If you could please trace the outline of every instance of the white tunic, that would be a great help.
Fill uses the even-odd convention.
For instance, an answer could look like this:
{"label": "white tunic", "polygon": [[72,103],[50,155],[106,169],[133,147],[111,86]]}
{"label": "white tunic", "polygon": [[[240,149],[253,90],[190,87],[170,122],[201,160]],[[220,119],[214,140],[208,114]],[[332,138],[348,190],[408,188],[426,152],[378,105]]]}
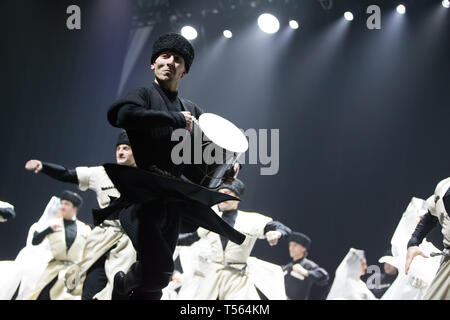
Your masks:
{"label": "white tunic", "polygon": [[[105,287],[93,297],[96,299],[103,300],[110,300],[112,295],[114,275],[119,271],[127,272],[129,268],[136,260],[136,252],[129,238],[122,228],[118,219],[116,220],[105,220],[103,224],[94,228],[87,240],[82,261],[71,267],[66,274],[66,285],[72,294],[81,294],[86,274],[90,267],[102,256],[109,251],[105,263],[105,270],[107,277],[107,283]],[[119,198],[120,194],[107,174],[103,166],[98,166],[94,167],[77,167],[76,170],[80,190],[85,191],[89,189],[96,193],[98,203],[101,209],[107,207],[111,201],[110,197]]]}
{"label": "white tunic", "polygon": [[21,249],[14,261],[4,261],[0,262],[0,288],[2,288],[0,298],[10,300],[19,286],[19,291],[16,299],[20,300],[26,299],[33,293],[40,278],[52,258],[52,254],[47,237],[38,245],[32,245],[32,239],[35,231],[40,231],[48,227],[49,221],[55,218],[58,212],[60,205],[60,198],[53,196],[50,200],[45,209],[38,222],[34,223],[29,229],[25,247]]}
{"label": "white tunic", "polygon": [[[281,267],[253,258],[248,259],[257,239],[265,239],[264,228],[273,219],[255,212],[246,212],[238,210],[234,228],[247,236],[241,245],[228,241],[224,250],[223,248],[220,235],[202,228],[197,231],[201,239],[191,247],[182,248],[179,253],[184,272],[187,276],[183,277],[183,284],[178,295],[178,299],[198,299],[203,300],[214,299],[227,300],[246,299],[253,300],[260,299],[255,287],[260,282],[264,282],[269,285],[257,286],[269,299],[285,299],[284,278]],[[214,207],[215,211],[221,216],[223,214]],[[270,285],[271,281],[277,281],[275,285]]]}
{"label": "white tunic", "polygon": [[[450,186],[450,177],[439,182],[435,189],[434,196],[427,199],[428,207],[431,214],[437,217],[441,226],[441,230],[443,237],[443,244],[448,250],[450,247],[450,220],[449,213],[446,209],[443,200],[446,193]],[[450,300],[450,259],[447,257],[442,257],[438,271],[424,296],[424,300]]]}
{"label": "white tunic", "polygon": [[110,197],[120,198],[120,194],[118,190],[117,190],[107,174],[103,166],[97,166],[95,167],[77,167],[76,171],[79,183],[80,190],[85,191],[89,189],[95,192],[97,196],[97,200],[100,208],[104,208],[108,206],[111,200]]}
{"label": "white tunic", "polygon": [[[393,255],[380,258],[379,262],[384,263],[389,263],[397,268],[398,274],[395,280],[381,298],[383,300],[413,300],[422,299],[427,289],[431,283],[436,273],[439,266],[439,257],[429,258],[418,256],[412,261],[408,275],[405,274],[405,264],[407,252],[407,244],[421,216],[427,212],[427,202],[419,198],[413,197],[410,202],[406,210],[403,214],[391,240],[391,250]],[[428,257],[430,253],[439,251],[433,244],[424,239],[419,247]]]}
{"label": "white tunic", "polygon": [[76,296],[69,293],[65,287],[64,282],[65,273],[71,264],[77,263],[81,260],[88,235],[91,231],[90,227],[84,223],[76,219],[77,231],[75,239],[69,250],[67,249],[64,222],[61,217],[49,222],[49,225],[58,224],[63,227],[46,236],[50,245],[50,249],[52,253],[53,258],[48,264],[43,274],[38,282],[37,287],[32,295],[29,299],[36,299],[44,287],[56,277],[58,277],[58,279],[50,291],[50,296],[52,300],[66,299],[73,300],[80,299],[80,296]]}
{"label": "white tunic", "polygon": [[445,247],[450,248],[450,219],[449,214],[446,210],[444,205],[443,198],[445,194],[450,187],[450,177],[439,182],[437,185],[433,196],[432,196],[427,199],[428,209],[431,214],[438,218],[440,224],[442,228],[441,230],[443,237],[443,243]]}

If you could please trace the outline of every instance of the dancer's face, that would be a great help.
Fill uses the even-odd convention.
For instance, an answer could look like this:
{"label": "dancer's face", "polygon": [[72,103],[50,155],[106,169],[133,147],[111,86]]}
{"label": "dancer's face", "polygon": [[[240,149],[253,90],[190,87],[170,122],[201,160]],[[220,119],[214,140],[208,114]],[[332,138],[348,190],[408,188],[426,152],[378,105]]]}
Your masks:
{"label": "dancer's face", "polygon": [[294,241],[290,241],[289,244],[289,252],[290,256],[293,260],[297,260],[303,257],[306,251],[306,248]]}
{"label": "dancer's face", "polygon": [[59,212],[59,216],[67,220],[72,220],[75,216],[76,218],[77,211],[77,207],[74,206],[73,203],[67,200],[61,200]]}
{"label": "dancer's face", "polygon": [[157,58],[153,64],[151,65],[151,69],[154,70],[155,76],[160,84],[168,84],[170,87],[170,84],[175,83],[177,86],[179,81],[186,73],[185,62],[182,56],[172,51],[163,51]]}
{"label": "dancer's face", "polygon": [[397,268],[394,266],[388,263],[384,263],[383,267],[386,274],[391,275],[393,275],[397,273]]}
{"label": "dancer's face", "polygon": [[125,144],[121,144],[116,147],[116,158],[117,164],[122,165],[134,166],[136,165],[132,150],[130,146]]}
{"label": "dancer's face", "polygon": [[367,263],[366,259],[362,259],[361,262],[361,276],[365,274],[367,269]]}
{"label": "dancer's face", "polygon": [[[225,201],[218,204],[219,210],[221,211],[225,211],[236,210],[238,207],[239,203],[240,202],[235,200],[231,200],[229,201]],[[234,197],[239,198],[234,192],[228,189],[224,188],[225,189],[219,189],[219,192],[230,195]]]}

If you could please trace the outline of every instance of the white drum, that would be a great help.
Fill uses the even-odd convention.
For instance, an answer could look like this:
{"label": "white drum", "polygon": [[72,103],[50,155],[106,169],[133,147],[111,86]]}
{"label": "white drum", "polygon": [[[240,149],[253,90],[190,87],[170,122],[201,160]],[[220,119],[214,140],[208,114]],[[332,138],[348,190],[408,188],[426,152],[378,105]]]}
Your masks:
{"label": "white drum", "polygon": [[[242,131],[231,122],[224,118],[212,113],[205,113],[200,116],[198,120],[194,120],[194,126],[193,128],[194,138],[191,142],[192,149],[191,156],[191,164],[187,164],[184,169],[183,174],[189,180],[199,185],[212,189],[218,188],[222,183],[226,171],[233,167],[238,160],[248,149],[248,141]],[[201,140],[201,148],[195,146],[196,140],[198,145]]]}

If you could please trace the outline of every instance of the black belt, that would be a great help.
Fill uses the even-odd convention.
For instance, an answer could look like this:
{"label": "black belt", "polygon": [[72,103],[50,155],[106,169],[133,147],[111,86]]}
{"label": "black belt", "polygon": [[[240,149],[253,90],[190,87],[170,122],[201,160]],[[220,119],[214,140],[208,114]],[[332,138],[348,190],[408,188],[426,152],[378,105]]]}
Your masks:
{"label": "black belt", "polygon": [[430,256],[433,257],[441,255],[446,257],[450,257],[450,250],[449,248],[445,248],[442,252],[434,252],[430,253]]}
{"label": "black belt", "polygon": [[161,175],[168,176],[174,178],[179,178],[177,177],[171,173],[167,171],[163,170],[159,168],[155,165],[151,165],[148,169],[148,171],[160,174]]}

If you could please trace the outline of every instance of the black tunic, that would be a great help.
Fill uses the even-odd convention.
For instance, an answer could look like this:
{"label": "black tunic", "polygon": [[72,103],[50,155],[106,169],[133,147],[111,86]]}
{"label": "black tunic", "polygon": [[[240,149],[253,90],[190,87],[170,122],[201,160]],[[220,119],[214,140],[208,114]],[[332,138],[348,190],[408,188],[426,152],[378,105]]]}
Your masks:
{"label": "black tunic", "polygon": [[246,237],[231,227],[210,208],[215,204],[229,200],[239,200],[230,196],[204,188],[179,178],[183,172],[183,165],[175,165],[171,158],[171,151],[178,141],[170,141],[173,130],[186,127],[186,122],[182,110],[189,111],[196,119],[203,113],[196,105],[187,100],[178,98],[177,93],[164,91],[154,82],[150,88],[141,88],[131,91],[125,98],[114,103],[108,111],[107,118],[111,125],[126,129],[138,168],[105,163],[104,168],[122,197],[114,201],[107,208],[94,211],[94,220],[98,223],[112,214],[118,214],[123,228],[130,238],[137,252],[137,258],[142,279],[140,291],[148,293],[148,297],[157,297],[169,281],[174,268],[172,256],[176,245],[181,226],[189,226],[184,232],[193,231],[200,226],[226,236],[231,240],[240,244]]}
{"label": "black tunic", "polygon": [[[300,260],[293,261],[282,267],[285,272],[285,285],[286,293],[287,297],[291,300],[308,300],[313,285],[324,286],[328,283],[329,279],[328,273],[322,268],[312,261],[305,258],[298,259]],[[292,267],[296,264],[299,264],[308,271],[309,275],[302,280],[291,275],[291,272],[295,272]]]}
{"label": "black tunic", "polygon": [[187,100],[181,100],[176,93],[165,91],[160,88],[157,84],[153,83],[150,88],[139,88],[132,91],[123,99],[116,102],[108,111],[108,120],[113,126],[124,128],[127,132],[136,162],[137,166],[143,169],[148,169],[154,164],[160,169],[169,172],[175,176],[180,176],[182,173],[183,165],[174,165],[171,159],[171,150],[179,142],[170,140],[172,133],[175,129],[186,128],[186,121],[181,111],[190,111],[193,116],[197,118],[204,112],[193,103]]}
{"label": "black tunic", "polygon": [[[186,127],[186,122],[181,110],[189,111],[196,119],[204,112],[191,101],[177,97],[177,93],[163,90],[155,83],[149,88],[140,88],[133,90],[123,99],[118,101],[111,106],[108,112],[107,117],[110,124],[116,127],[124,128],[127,132],[136,162],[138,168],[133,168],[110,164],[104,164],[106,172],[121,194],[121,199],[112,203],[109,208],[94,212],[94,220],[99,223],[119,209],[128,206],[132,203],[140,203],[161,200],[172,202],[179,202],[183,214],[182,218],[183,222],[181,232],[192,232],[200,226],[226,236],[232,241],[239,243],[244,242],[245,236],[235,230],[216,215],[210,208],[215,204],[229,200],[239,200],[233,197],[173,178],[180,177],[183,171],[183,164],[175,165],[171,158],[171,150],[178,142],[170,140],[173,130]],[[174,177],[156,174],[149,172],[152,166],[169,173]],[[133,242],[133,236],[138,226],[134,225],[129,235]],[[131,226],[135,221],[131,223],[122,217],[122,224]]]}

